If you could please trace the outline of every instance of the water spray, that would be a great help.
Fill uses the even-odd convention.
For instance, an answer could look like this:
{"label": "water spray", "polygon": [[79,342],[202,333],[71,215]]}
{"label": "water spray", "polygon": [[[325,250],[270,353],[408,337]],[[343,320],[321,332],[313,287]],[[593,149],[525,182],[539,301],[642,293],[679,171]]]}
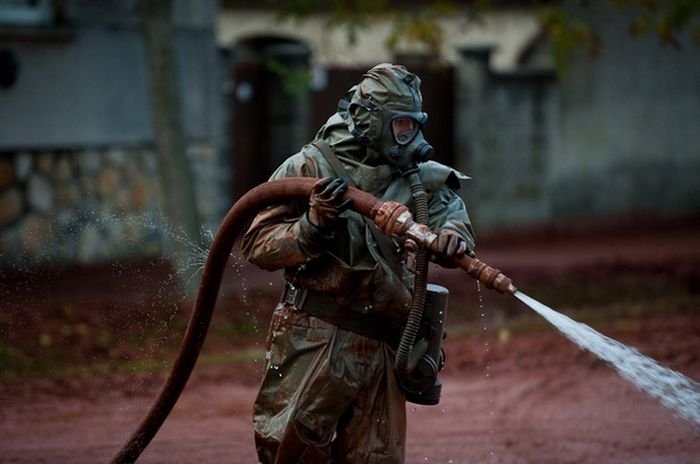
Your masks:
{"label": "water spray", "polygon": [[[249,191],[229,210],[215,236],[207,257],[194,306],[181,347],[170,373],[153,403],[137,428],[111,462],[117,464],[135,462],[154,437],[178,400],[196,363],[207,333],[223,276],[232,249],[239,236],[255,215],[265,207],[298,199],[307,199],[317,178],[286,178],[265,183]],[[416,223],[406,205],[392,201],[383,202],[369,193],[350,187],[344,197],[353,200],[351,209],[372,220],[381,231],[390,236],[405,238],[407,247],[437,251],[437,235],[427,225]],[[487,287],[505,294],[513,295],[538,312],[538,303],[521,293],[501,271],[465,254],[452,260],[451,264],[464,270],[467,274]],[[673,371],[661,370],[659,376],[668,376],[670,372],[682,379],[680,384],[686,393],[692,397],[689,404],[685,399],[675,402],[682,405],[675,410],[686,411],[687,407],[694,408],[695,413],[680,412],[681,416],[700,424],[698,415],[700,400],[700,389],[696,383]],[[611,363],[617,363],[619,357],[606,357],[598,350],[594,350],[575,335],[576,330],[568,330],[547,312],[541,311],[542,315],[583,348],[587,349]],[[663,402],[668,389],[664,388],[661,393],[654,395]],[[639,387],[648,391],[643,383]],[[635,376],[622,373],[628,378]]]}
{"label": "water spray", "polygon": [[671,369],[661,366],[654,360],[642,354],[638,351],[598,332],[585,324],[575,321],[518,291],[513,295],[543,317],[581,348],[591,353],[610,364],[621,376],[628,380],[639,390],[645,392],[659,401],[666,407],[672,410],[682,418],[700,427],[700,384]]}

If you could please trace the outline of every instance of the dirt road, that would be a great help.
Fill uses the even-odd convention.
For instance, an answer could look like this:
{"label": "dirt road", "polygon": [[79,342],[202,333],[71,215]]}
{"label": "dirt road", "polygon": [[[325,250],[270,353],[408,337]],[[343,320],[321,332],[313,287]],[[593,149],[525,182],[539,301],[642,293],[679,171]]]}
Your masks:
{"label": "dirt road", "polygon": [[[700,430],[677,418],[656,401],[639,392],[607,366],[579,351],[555,332],[517,335],[504,342],[491,335],[452,339],[447,345],[449,367],[442,378],[444,384],[441,405],[430,407],[408,405],[408,463],[700,463]],[[77,381],[70,384],[43,382],[13,388],[13,397],[2,396],[0,428],[0,463],[106,463],[141,417],[159,382],[149,377],[126,378]],[[199,462],[256,463],[250,423],[250,410],[254,398],[257,363],[252,362],[238,369],[215,367],[198,369],[168,421],[141,459],[143,463],[185,463]],[[688,356],[688,349],[700,354],[700,326],[696,317],[649,319],[631,336],[620,333],[614,335],[697,380],[700,376],[700,363],[696,357]],[[653,330],[662,324],[664,332]],[[672,339],[683,340],[674,346]]]}

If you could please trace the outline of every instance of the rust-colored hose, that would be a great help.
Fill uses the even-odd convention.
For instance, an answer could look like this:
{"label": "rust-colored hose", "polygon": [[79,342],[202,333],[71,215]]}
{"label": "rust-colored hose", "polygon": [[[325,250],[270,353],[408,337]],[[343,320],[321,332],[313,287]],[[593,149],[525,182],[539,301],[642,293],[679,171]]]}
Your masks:
{"label": "rust-colored hose", "polygon": [[[153,403],[137,428],[111,462],[113,464],[134,463],[154,437],[176,403],[186,384],[197,360],[206,336],[224,272],[232,249],[238,237],[255,214],[265,207],[295,199],[304,199],[309,197],[313,185],[319,179],[311,178],[289,178],[268,182],[252,189],[233,205],[225,217],[212,243],[203,272],[194,306],[181,347],[170,373]],[[414,223],[409,213],[403,211],[404,206],[394,202],[383,202],[370,194],[354,188],[349,188],[346,197],[353,200],[352,210],[376,221],[382,230],[394,235],[407,234],[422,246],[432,246],[434,236],[426,226]],[[460,267],[489,287],[504,292],[515,293],[515,288],[503,274],[479,261],[465,255],[454,262]]]}

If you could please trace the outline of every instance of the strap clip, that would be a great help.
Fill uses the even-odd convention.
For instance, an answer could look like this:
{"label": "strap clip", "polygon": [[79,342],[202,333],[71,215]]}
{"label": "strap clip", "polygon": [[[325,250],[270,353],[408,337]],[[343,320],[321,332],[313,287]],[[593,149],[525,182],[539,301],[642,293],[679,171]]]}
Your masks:
{"label": "strap clip", "polygon": [[305,301],[308,294],[308,290],[304,288],[294,286],[291,282],[287,281],[285,284],[285,286],[281,300],[282,302],[291,306],[298,310],[302,309]]}

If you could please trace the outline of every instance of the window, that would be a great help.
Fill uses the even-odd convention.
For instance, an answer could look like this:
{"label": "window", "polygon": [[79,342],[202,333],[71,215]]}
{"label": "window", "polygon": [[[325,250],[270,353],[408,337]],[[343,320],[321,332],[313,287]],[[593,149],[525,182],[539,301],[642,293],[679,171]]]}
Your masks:
{"label": "window", "polygon": [[53,8],[51,0],[0,0],[0,25],[27,26],[34,26],[47,25],[51,23],[53,19]]}

